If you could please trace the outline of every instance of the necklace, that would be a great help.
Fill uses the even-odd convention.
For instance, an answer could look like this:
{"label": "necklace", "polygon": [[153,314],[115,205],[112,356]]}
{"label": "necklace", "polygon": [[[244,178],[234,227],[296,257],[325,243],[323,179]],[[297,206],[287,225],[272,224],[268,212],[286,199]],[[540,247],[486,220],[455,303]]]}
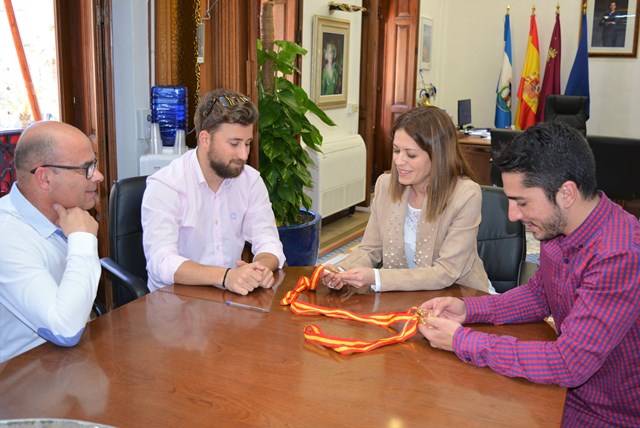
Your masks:
{"label": "necklace", "polygon": [[407,226],[414,234],[417,232],[417,228],[420,215],[422,211],[421,209],[416,209],[408,205],[407,208],[406,222]]}

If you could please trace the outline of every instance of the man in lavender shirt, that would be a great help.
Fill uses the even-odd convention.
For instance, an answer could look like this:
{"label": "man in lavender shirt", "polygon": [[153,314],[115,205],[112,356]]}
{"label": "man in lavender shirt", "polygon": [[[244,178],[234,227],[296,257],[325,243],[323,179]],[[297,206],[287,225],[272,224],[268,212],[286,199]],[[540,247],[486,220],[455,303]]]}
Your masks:
{"label": "man in lavender shirt", "polygon": [[[253,128],[257,118],[257,110],[247,97],[227,89],[217,89],[205,95],[201,101],[194,119],[198,142],[196,150],[191,150],[148,178],[142,206],[143,243],[147,264],[149,290],[153,291],[173,283],[202,286],[214,286],[244,295],[259,287],[270,288],[274,283],[273,271],[282,267],[285,259],[266,187],[258,171],[246,165],[253,136]],[[254,256],[251,263],[242,262],[241,257],[245,242],[249,242]]]}

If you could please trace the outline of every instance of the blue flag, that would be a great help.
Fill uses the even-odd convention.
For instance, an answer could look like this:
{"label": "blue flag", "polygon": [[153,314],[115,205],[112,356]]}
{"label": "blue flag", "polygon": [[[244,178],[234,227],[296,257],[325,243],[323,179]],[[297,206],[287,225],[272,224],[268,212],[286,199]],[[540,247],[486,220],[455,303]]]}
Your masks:
{"label": "blue flag", "polygon": [[499,77],[496,91],[497,95],[496,100],[495,120],[494,123],[496,128],[510,128],[512,123],[511,120],[511,95],[512,73],[512,54],[510,30],[510,18],[508,12],[505,16],[504,27],[504,49],[502,65]]}
{"label": "blue flag", "polygon": [[[574,62],[570,73],[565,91],[565,95],[585,96],[590,98],[589,85],[588,54],[587,39],[587,22],[586,13],[583,11],[581,26],[581,34],[578,48]],[[587,109],[586,116],[589,117],[589,103],[587,103]]]}

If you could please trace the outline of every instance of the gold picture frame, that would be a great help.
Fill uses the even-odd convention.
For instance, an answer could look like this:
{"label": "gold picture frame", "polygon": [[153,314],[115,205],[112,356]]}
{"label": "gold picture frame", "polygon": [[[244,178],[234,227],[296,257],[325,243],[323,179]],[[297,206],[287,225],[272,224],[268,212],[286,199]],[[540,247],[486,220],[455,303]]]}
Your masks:
{"label": "gold picture frame", "polygon": [[312,99],[321,109],[330,109],[347,107],[349,46],[350,21],[346,20],[315,15],[314,20],[314,32],[312,62]]}
{"label": "gold picture frame", "polygon": [[[624,0],[620,1],[602,0],[588,0],[586,4],[588,47],[588,57],[637,57],[638,25],[637,13],[640,8],[640,0]],[[610,8],[615,3],[615,9]]]}
{"label": "gold picture frame", "polygon": [[430,70],[432,65],[432,48],[433,26],[433,19],[423,16],[421,17],[420,38],[420,50],[419,54],[420,62],[420,70]]}

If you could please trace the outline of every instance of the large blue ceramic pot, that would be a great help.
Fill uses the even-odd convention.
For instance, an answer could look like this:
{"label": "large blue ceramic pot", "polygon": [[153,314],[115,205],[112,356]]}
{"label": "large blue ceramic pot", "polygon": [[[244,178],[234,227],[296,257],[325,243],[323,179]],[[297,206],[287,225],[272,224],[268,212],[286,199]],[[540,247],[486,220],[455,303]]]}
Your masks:
{"label": "large blue ceramic pot", "polygon": [[309,218],[304,224],[289,226],[280,226],[278,229],[288,266],[315,266],[317,261],[320,241],[321,219],[321,215],[312,211],[301,210],[301,215],[302,219]]}

